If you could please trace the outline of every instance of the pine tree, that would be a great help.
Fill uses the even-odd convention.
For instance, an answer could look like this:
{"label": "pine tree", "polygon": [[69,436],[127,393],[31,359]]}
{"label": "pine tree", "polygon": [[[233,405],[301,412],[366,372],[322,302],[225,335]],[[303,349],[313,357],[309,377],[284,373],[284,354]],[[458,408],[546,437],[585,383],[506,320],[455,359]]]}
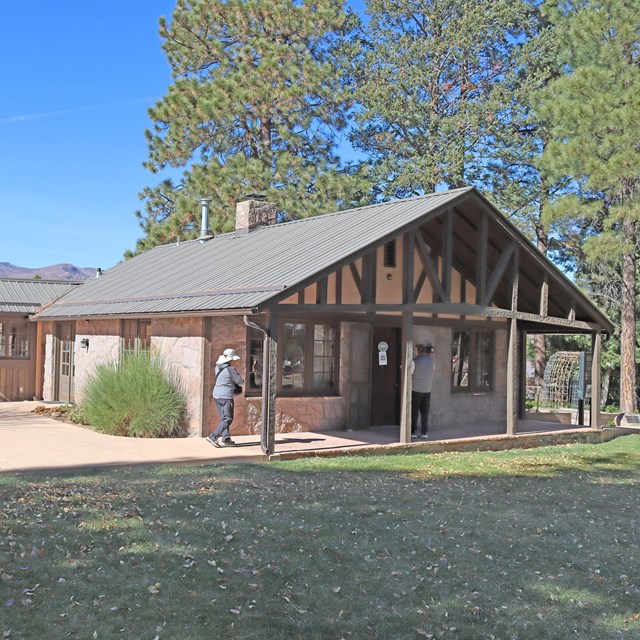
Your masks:
{"label": "pine tree", "polygon": [[513,99],[532,78],[523,73],[523,45],[538,26],[537,1],[531,0],[368,0],[367,9],[372,18],[353,46],[354,65],[352,71],[357,101],[363,106],[357,116],[358,128],[352,139],[375,162],[385,195],[404,196],[433,191],[440,185],[455,187],[470,184],[481,186],[487,182],[489,160],[498,145],[514,136],[513,118],[520,112]]}
{"label": "pine tree", "polygon": [[210,223],[214,232],[232,229],[235,203],[248,193],[261,192],[278,205],[283,218],[311,215],[358,203],[366,185],[354,169],[341,166],[335,152],[337,139],[346,127],[351,101],[342,81],[337,46],[355,22],[354,16],[343,9],[343,0],[178,0],[170,20],[160,20],[160,31],[174,80],[168,91],[149,111],[154,127],[147,132],[149,156],[145,166],[158,175],[166,168],[186,168],[178,184],[169,178],[143,190],[139,197],[145,200],[145,211],[136,213],[146,234],[138,243],[137,251],[165,242],[197,235],[200,198],[211,197]]}
{"label": "pine tree", "polygon": [[640,3],[636,0],[576,0],[546,3],[562,47],[560,61],[565,72],[544,90],[541,112],[549,123],[551,139],[543,155],[544,167],[551,178],[566,176],[572,180],[570,191],[549,209],[551,218],[564,220],[588,230],[584,251],[586,259],[592,264],[607,264],[620,272],[622,288],[620,328],[620,404],[623,411],[636,411],[636,319],[638,228],[640,217],[640,44]]}
{"label": "pine tree", "polygon": [[[548,128],[535,109],[535,94],[559,74],[556,66],[557,48],[554,30],[541,12],[534,12],[529,30],[529,37],[520,44],[517,53],[518,82],[513,85],[514,91],[508,118],[503,119],[512,126],[502,128],[496,132],[492,151],[487,163],[487,171],[483,181],[483,186],[497,205],[530,239],[540,252],[552,258],[565,260],[565,246],[558,240],[562,235],[557,228],[551,228],[544,215],[545,208],[558,192],[564,188],[566,180],[551,181],[540,171],[540,157],[548,141]],[[536,334],[533,342],[534,384],[541,387],[544,381],[544,373],[547,363],[547,337],[543,334]]]}

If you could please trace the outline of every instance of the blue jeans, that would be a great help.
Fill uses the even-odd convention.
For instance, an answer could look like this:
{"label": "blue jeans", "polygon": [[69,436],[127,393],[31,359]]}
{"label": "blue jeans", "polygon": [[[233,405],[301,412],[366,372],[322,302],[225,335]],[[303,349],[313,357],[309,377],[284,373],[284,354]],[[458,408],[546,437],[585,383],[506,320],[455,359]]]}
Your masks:
{"label": "blue jeans", "polygon": [[216,408],[220,418],[220,421],[213,434],[213,437],[220,438],[224,441],[231,439],[229,429],[233,420],[234,414],[234,400],[231,399],[214,398]]}

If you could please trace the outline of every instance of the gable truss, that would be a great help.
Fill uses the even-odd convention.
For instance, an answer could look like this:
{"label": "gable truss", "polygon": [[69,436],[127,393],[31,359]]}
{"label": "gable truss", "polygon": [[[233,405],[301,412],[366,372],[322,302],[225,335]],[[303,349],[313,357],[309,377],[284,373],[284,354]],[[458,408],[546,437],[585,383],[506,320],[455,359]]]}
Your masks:
{"label": "gable truss", "polygon": [[[409,312],[421,314],[517,318],[533,323],[586,331],[594,330],[595,322],[576,319],[576,299],[569,289],[556,296],[552,311],[550,302],[551,276],[536,262],[536,270],[522,268],[522,255],[527,253],[524,243],[501,224],[489,210],[479,207],[472,211],[463,211],[457,206],[429,214],[418,224],[381,239],[361,252],[336,264],[297,286],[297,303],[290,301],[291,289],[266,304],[263,309],[275,310],[275,304],[288,300],[282,307],[292,313],[369,313]],[[401,279],[400,299],[393,304],[380,298],[378,253],[390,240],[403,241],[403,261],[399,268]],[[432,294],[430,302],[419,301],[428,281]],[[356,292],[357,301],[345,299],[345,287]],[[454,271],[459,275],[460,290],[453,293]],[[469,285],[476,290],[473,300],[467,300]],[[562,285],[553,280],[556,290]],[[566,306],[560,308],[558,299]],[[311,288],[316,294],[308,295]]]}

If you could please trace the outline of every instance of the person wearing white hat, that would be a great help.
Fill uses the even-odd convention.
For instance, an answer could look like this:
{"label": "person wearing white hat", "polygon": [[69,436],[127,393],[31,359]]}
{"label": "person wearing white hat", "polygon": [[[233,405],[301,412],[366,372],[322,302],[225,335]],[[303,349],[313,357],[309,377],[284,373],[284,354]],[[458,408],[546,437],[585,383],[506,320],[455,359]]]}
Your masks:
{"label": "person wearing white hat", "polygon": [[230,428],[234,415],[234,395],[241,393],[244,380],[231,363],[241,358],[230,347],[217,359],[215,370],[215,384],[213,390],[213,397],[220,420],[214,432],[206,438],[215,447],[230,446],[235,444],[230,436]]}

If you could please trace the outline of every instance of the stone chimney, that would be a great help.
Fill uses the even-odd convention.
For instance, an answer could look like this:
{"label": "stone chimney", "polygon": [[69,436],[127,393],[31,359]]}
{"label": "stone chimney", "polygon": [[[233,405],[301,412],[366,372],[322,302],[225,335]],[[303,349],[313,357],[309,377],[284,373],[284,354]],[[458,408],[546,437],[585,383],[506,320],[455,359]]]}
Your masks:
{"label": "stone chimney", "polygon": [[248,233],[257,227],[267,225],[272,225],[276,223],[277,215],[277,205],[262,200],[266,197],[261,194],[248,194],[245,200],[237,203],[236,208],[236,234],[240,235]]}

